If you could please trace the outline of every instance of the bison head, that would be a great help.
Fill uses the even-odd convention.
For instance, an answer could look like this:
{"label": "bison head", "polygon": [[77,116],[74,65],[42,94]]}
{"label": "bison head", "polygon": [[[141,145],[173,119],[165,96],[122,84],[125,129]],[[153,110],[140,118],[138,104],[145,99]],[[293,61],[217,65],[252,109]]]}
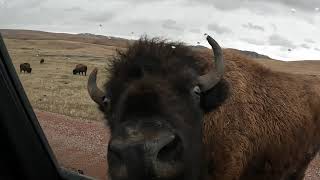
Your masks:
{"label": "bison head", "polygon": [[77,69],[73,69],[73,75],[77,74],[78,72],[78,70]]}
{"label": "bison head", "polygon": [[89,77],[88,84],[88,91],[90,96],[104,113],[111,131],[111,138],[108,148],[109,173],[112,180],[168,179],[188,179],[192,180],[201,179],[203,172],[203,162],[202,127],[204,111],[206,105],[205,100],[223,76],[224,68],[222,49],[215,40],[208,36],[207,40],[213,49],[215,66],[203,76],[199,61],[195,55],[188,47],[178,43],[167,43],[163,41],[142,39],[133,45],[125,52],[119,52],[113,62],[110,70],[111,76],[103,91],[98,88],[96,83],[97,69],[93,70]]}
{"label": "bison head", "polygon": [[27,69],[26,67],[26,71],[29,73],[33,72],[32,71],[32,68],[28,67]]}

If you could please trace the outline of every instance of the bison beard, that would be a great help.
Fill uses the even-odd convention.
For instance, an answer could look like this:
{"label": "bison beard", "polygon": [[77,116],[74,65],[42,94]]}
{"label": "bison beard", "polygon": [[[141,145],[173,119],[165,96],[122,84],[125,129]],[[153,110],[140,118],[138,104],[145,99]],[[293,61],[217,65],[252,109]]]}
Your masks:
{"label": "bison beard", "polygon": [[191,180],[209,179],[216,180],[267,180],[271,179],[296,180],[302,180],[306,169],[309,163],[318,151],[320,146],[320,80],[315,77],[274,72],[239,54],[232,50],[226,50],[222,53],[220,46],[208,35],[208,40],[214,52],[215,66],[212,65],[212,52],[205,50],[193,50],[180,43],[168,43],[155,38],[150,40],[142,38],[129,47],[127,51],[118,53],[114,58],[109,69],[110,77],[103,92],[96,85],[97,68],[93,70],[89,77],[88,84],[88,90],[91,98],[99,105],[99,109],[104,113],[111,131],[111,138],[108,148],[109,173],[112,180],[145,179],[174,180],[178,179]]}

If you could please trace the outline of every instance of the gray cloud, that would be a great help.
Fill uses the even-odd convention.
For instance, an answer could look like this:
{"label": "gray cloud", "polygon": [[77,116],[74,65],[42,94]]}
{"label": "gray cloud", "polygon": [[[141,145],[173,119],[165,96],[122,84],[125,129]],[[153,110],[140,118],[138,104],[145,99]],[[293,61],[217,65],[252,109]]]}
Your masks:
{"label": "gray cloud", "polygon": [[[316,14],[314,8],[318,6],[316,3],[320,0],[235,0],[189,0],[173,1],[165,0],[165,2],[158,0],[112,0],[106,1],[100,0],[96,3],[91,3],[86,0],[69,1],[55,0],[0,0],[0,1],[6,1],[6,6],[0,7],[0,28],[31,29],[58,32],[84,32],[125,37],[137,36],[143,33],[154,36],[163,36],[167,38],[178,39],[183,39],[187,42],[196,43],[201,35],[205,32],[221,35],[219,40],[227,47],[240,48],[252,48],[258,51],[264,46],[269,56],[295,57],[303,53],[307,50],[301,47],[305,44],[311,47],[312,51],[309,56],[319,56],[313,49],[317,47],[315,43],[320,42],[319,23],[318,19],[320,12]],[[285,50],[299,47],[294,50],[300,53],[292,53],[282,52],[281,48]],[[314,20],[314,24],[306,23],[307,18]],[[297,9],[297,13],[290,13],[291,8]],[[102,24],[104,28],[99,28],[98,24]],[[247,29],[252,29],[248,36]],[[269,47],[276,45],[282,48]],[[167,11],[164,18],[163,12]],[[135,32],[134,36],[129,33]],[[306,14],[305,10],[311,12]],[[192,5],[190,1],[194,2]]]}
{"label": "gray cloud", "polygon": [[277,34],[273,34],[269,37],[269,41],[268,39],[270,45],[279,46],[280,46],[288,48],[295,48],[296,46],[289,40]]}
{"label": "gray cloud", "polygon": [[265,30],[264,27],[257,25],[255,25],[249,22],[250,23],[244,24],[241,26],[248,29],[255,30],[264,31]]}
{"label": "gray cloud", "polygon": [[311,47],[309,45],[305,44],[301,44],[300,46],[306,49],[310,49]]}
{"label": "gray cloud", "polygon": [[113,13],[109,12],[103,12],[105,13],[91,15],[87,14],[84,19],[92,22],[106,22],[111,20],[115,15]]}
{"label": "gray cloud", "polygon": [[176,21],[170,19],[166,19],[168,20],[163,21],[162,26],[163,28],[168,29],[180,31],[184,29],[178,25]]}
{"label": "gray cloud", "polygon": [[117,1],[126,3],[130,2],[136,4],[136,3],[143,4],[155,3],[160,2],[165,2],[170,0],[117,0]]}
{"label": "gray cloud", "polygon": [[308,38],[304,40],[305,42],[314,44],[315,43],[317,42],[313,41],[315,40],[309,39]]}
{"label": "gray cloud", "polygon": [[314,50],[319,51],[320,51],[320,48],[314,48]]}
{"label": "gray cloud", "polygon": [[244,38],[239,39],[241,40],[251,44],[258,45],[263,45],[266,44],[262,41],[256,40],[257,39]]}
{"label": "gray cloud", "polygon": [[209,28],[207,29],[215,32],[219,34],[230,33],[232,33],[232,31],[228,28],[224,26],[219,25],[215,23],[210,23],[212,24],[208,24],[207,28]]}
{"label": "gray cloud", "polygon": [[275,24],[271,24],[273,32],[276,32],[278,28],[277,27]]}
{"label": "gray cloud", "polygon": [[302,10],[311,12],[314,11],[315,6],[316,7],[320,7],[320,1],[318,0],[268,0],[270,1],[262,0],[240,0],[242,1],[226,0],[223,1],[219,0],[188,0],[190,1],[199,3],[207,5],[212,5],[219,9],[224,10],[231,10],[243,8],[249,9],[251,9],[247,7],[259,7],[259,4],[269,4],[273,5],[275,4],[287,6],[289,8],[294,8],[298,10]]}
{"label": "gray cloud", "polygon": [[[314,11],[315,6],[316,7],[320,7],[320,1],[318,0],[269,0],[269,2],[281,3],[282,4],[291,7],[299,9],[301,9],[309,11]],[[264,0],[260,0],[258,1],[262,1]]]}
{"label": "gray cloud", "polygon": [[70,7],[72,8],[68,8],[63,11],[69,12],[73,12],[82,11],[83,9],[79,7]]}
{"label": "gray cloud", "polygon": [[5,4],[10,8],[19,8],[19,7],[28,9],[29,8],[37,8],[42,6],[42,5],[46,3],[46,1],[37,0],[23,1],[25,2],[19,1],[11,1],[7,0],[3,2],[5,3],[3,4]]}
{"label": "gray cloud", "polygon": [[195,33],[200,33],[201,32],[200,29],[191,29],[190,32]]}

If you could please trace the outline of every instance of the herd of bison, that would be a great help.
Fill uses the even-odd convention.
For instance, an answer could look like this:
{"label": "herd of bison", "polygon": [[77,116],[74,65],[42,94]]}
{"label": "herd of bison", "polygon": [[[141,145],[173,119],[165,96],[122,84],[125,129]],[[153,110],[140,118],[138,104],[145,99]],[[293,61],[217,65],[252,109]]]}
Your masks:
{"label": "herd of bison", "polygon": [[[75,74],[84,75],[86,76],[87,68],[87,66],[82,64],[77,64],[75,68],[74,68],[72,72],[75,76]],[[26,73],[24,72],[31,73],[32,71],[32,69],[30,63],[21,63],[20,66],[20,73],[22,72]],[[40,60],[40,64],[44,64],[44,62],[45,62],[43,58]]]}

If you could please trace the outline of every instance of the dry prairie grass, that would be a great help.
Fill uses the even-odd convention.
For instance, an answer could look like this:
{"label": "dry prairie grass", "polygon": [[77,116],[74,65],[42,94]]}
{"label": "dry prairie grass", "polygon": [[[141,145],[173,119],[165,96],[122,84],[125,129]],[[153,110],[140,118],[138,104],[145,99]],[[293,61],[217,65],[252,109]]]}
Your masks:
{"label": "dry prairie grass", "polygon": [[[14,65],[31,104],[36,109],[62,114],[74,117],[78,117],[95,120],[102,118],[95,104],[90,98],[87,92],[86,85],[88,76],[73,75],[72,71],[77,63],[82,63],[88,66],[88,74],[95,67],[99,68],[98,80],[98,84],[102,86],[107,77],[107,73],[105,69],[108,59],[115,51],[115,47],[68,41],[54,40],[27,40],[5,39],[5,42]],[[19,73],[19,64],[25,62],[30,63],[33,69],[31,74]],[[40,64],[40,58],[45,58],[45,64]],[[40,56],[37,55],[39,51]]]}

